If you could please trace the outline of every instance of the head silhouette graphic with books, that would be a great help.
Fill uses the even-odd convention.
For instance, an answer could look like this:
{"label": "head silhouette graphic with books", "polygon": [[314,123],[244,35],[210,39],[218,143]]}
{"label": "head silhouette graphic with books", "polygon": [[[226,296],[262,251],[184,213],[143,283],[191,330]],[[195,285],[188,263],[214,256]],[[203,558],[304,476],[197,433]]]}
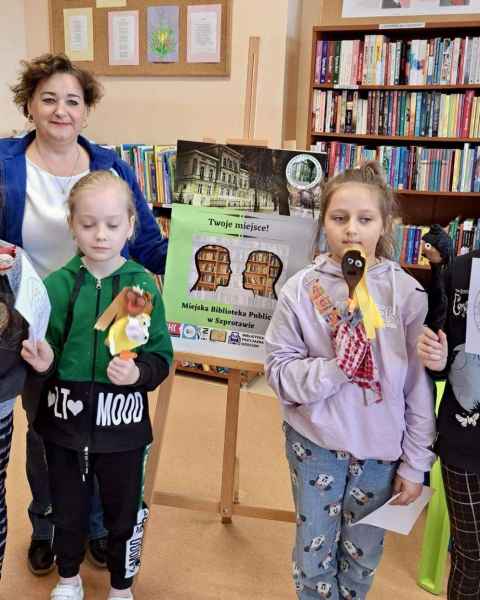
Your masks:
{"label": "head silhouette graphic with books", "polygon": [[274,252],[257,250],[250,253],[245,264],[245,269],[243,272],[243,288],[247,290],[251,290],[253,294],[277,300],[277,295],[275,289],[275,285],[281,275],[283,268],[283,264],[280,258]]}
{"label": "head silhouette graphic with books", "polygon": [[195,252],[195,262],[197,273],[197,280],[189,291],[204,291],[215,292],[219,286],[228,287],[232,272],[230,264],[230,254],[228,249],[223,246],[214,244],[202,246]]}

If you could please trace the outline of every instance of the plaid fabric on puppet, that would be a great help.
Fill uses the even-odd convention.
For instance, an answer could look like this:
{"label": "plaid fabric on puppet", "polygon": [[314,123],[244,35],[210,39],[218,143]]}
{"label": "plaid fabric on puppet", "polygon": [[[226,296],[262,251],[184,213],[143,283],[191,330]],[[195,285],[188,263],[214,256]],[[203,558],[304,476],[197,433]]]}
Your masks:
{"label": "plaid fabric on puppet", "polygon": [[350,312],[346,303],[339,311],[317,279],[311,283],[310,298],[315,308],[322,316],[328,324],[338,364],[350,381],[365,389],[374,391],[373,402],[381,401],[381,390],[378,378],[378,372],[375,364],[370,340],[368,339],[362,319],[362,314],[358,308]]}

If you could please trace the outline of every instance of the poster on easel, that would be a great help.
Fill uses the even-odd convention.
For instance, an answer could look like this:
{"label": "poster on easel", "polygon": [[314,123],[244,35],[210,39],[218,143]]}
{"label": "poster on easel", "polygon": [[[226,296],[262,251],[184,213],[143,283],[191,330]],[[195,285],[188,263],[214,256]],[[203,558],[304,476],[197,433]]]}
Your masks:
{"label": "poster on easel", "polygon": [[314,233],[320,205],[320,196],[327,158],[325,154],[300,151],[289,151],[256,146],[222,144],[179,140],[177,144],[172,210],[167,261],[163,295],[170,332],[175,350],[233,359],[264,361],[263,339],[277,302],[281,288],[290,277],[311,262]]}
{"label": "poster on easel", "polygon": [[235,359],[264,361],[263,338],[273,313],[281,288],[290,277],[310,262],[314,226],[314,221],[265,213],[175,205],[172,209],[172,217],[163,296],[169,328],[175,351],[192,352]]}

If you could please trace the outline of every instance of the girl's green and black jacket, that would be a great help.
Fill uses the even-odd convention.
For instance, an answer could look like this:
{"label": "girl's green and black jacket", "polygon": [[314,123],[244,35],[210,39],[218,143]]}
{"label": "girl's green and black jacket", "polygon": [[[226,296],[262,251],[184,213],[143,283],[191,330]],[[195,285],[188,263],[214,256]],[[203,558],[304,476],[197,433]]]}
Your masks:
{"label": "girl's green and black jacket", "polygon": [[[46,338],[55,352],[54,375],[45,386],[34,427],[46,440],[63,447],[78,451],[88,457],[88,453],[102,453],[132,450],[149,444],[153,439],[149,416],[147,392],[155,389],[168,374],[173,355],[171,343],[166,323],[163,302],[153,279],[141,265],[129,260],[109,276],[97,281],[85,267],[80,257],[76,256],[62,268],[48,276],[44,281],[49,295],[52,311]],[[136,350],[138,356],[135,360],[140,372],[139,380],[133,385],[119,386],[112,384],[107,376],[107,368],[112,357],[105,342],[107,332],[94,330],[95,322],[120,291],[127,286],[138,286],[152,294],[153,308],[148,342]]]}

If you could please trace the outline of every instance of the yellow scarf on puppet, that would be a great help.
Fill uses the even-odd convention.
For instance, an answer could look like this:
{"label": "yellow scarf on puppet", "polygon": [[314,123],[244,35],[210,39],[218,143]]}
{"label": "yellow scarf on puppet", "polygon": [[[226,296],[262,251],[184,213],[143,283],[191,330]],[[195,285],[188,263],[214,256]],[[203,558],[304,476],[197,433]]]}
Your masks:
{"label": "yellow scarf on puppet", "polygon": [[349,288],[349,310],[352,311],[356,308],[360,310],[367,337],[374,340],[376,336],[376,329],[384,328],[384,321],[373,299],[369,293],[366,278],[366,257],[364,251],[357,246],[347,248],[342,259],[342,272]]}

